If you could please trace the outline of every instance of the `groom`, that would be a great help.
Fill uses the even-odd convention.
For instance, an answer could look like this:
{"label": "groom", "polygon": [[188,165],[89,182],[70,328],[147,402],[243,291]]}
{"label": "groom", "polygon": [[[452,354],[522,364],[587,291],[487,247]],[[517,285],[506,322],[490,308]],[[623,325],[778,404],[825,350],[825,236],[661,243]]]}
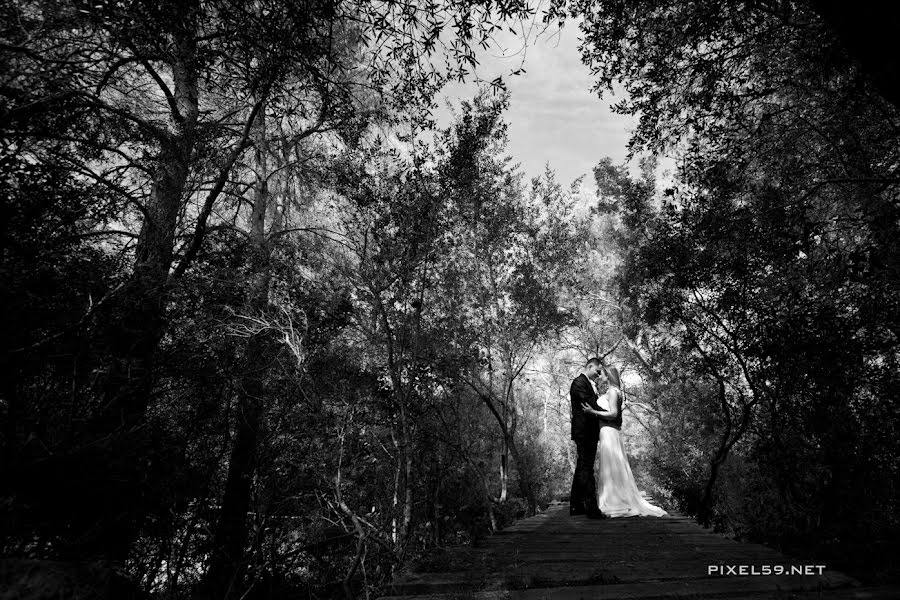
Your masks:
{"label": "groom", "polygon": [[571,439],[575,441],[577,449],[577,457],[575,471],[570,496],[570,515],[585,514],[588,518],[599,519],[608,517],[599,510],[594,468],[599,438],[600,420],[585,413],[581,404],[586,404],[596,410],[601,410],[597,403],[598,395],[592,383],[598,380],[601,363],[600,358],[591,358],[587,362],[580,375],[573,380],[570,388],[571,410]]}

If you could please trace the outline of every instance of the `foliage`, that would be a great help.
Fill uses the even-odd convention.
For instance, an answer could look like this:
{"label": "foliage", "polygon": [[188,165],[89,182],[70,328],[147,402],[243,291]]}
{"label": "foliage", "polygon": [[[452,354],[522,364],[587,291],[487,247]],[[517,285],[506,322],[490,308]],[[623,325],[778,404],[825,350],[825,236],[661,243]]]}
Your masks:
{"label": "foliage", "polygon": [[[129,575],[143,590],[170,597],[262,597],[300,588],[319,595],[352,595],[377,588],[408,555],[435,544],[481,537],[505,521],[489,488],[493,444],[479,399],[461,391],[438,367],[446,356],[434,339],[434,268],[452,222],[434,170],[398,158],[397,147],[426,152],[397,131],[428,127],[432,96],[444,81],[471,73],[476,45],[486,44],[500,22],[533,14],[522,2],[452,2],[414,6],[398,2],[90,3],[19,2],[4,5],[3,33],[3,308],[16,317],[4,324],[3,548],[6,555],[58,560],[101,559]],[[374,136],[388,130],[393,151]]]}
{"label": "foliage", "polygon": [[[141,592],[167,598],[351,597],[375,594],[403,565],[453,558],[440,547],[480,540],[567,493],[575,455],[569,439],[569,382],[590,355],[620,366],[627,379],[626,438],[642,488],[726,531],[816,556],[866,577],[885,577],[897,535],[897,301],[897,113],[883,86],[819,16],[820,3],[553,2],[548,17],[581,16],[584,55],[602,91],[621,81],[628,93],[618,110],[640,117],[631,150],[651,152],[634,173],[605,159],[593,171],[596,196],[558,182],[551,168],[528,182],[507,152],[506,96],[499,81],[461,105],[449,128],[436,132],[429,112],[436,91],[449,79],[471,75],[476,50],[509,20],[534,17],[536,10],[521,2],[214,2],[9,2],[2,7],[0,307],[4,310],[0,441],[2,555],[54,570],[89,557]],[[678,154],[674,183],[661,190],[653,151]]]}
{"label": "foliage", "polygon": [[[657,191],[602,163],[603,184],[615,183],[611,209],[620,213],[627,242],[619,284],[633,330],[644,341],[635,347],[650,392],[670,414],[688,410],[689,419],[660,420],[658,467],[689,511],[750,538],[769,541],[843,565],[865,577],[883,576],[892,569],[883,552],[897,533],[895,480],[897,471],[896,415],[890,408],[897,358],[897,112],[812,6],[806,3],[655,3],[572,3],[566,8],[584,17],[582,53],[598,77],[598,91],[622,80],[629,95],[617,108],[640,117],[631,150],[675,151],[678,167],[672,187]],[[863,559],[846,559],[866,542],[873,542]]]}

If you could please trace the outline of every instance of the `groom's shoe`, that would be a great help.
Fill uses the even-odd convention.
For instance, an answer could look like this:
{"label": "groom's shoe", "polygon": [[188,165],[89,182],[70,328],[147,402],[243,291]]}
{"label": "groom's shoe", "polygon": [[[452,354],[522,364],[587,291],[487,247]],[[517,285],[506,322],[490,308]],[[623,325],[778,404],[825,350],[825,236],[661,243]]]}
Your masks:
{"label": "groom's shoe", "polygon": [[585,513],[588,519],[604,519],[609,518],[608,516],[598,509],[587,510]]}
{"label": "groom's shoe", "polygon": [[574,516],[586,514],[586,510],[583,508],[574,507],[570,507],[570,516]]}

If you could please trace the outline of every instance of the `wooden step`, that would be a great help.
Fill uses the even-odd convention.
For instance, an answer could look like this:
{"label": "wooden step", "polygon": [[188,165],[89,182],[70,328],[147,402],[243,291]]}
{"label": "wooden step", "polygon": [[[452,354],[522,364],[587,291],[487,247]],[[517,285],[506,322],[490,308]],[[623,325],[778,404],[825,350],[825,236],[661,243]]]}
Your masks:
{"label": "wooden step", "polygon": [[633,598],[734,598],[761,599],[883,600],[900,598],[900,587],[864,587],[847,575],[826,567],[820,575],[710,575],[710,566],[744,565],[748,567],[816,565],[814,561],[796,559],[759,544],[742,543],[718,534],[683,516],[614,518],[598,520],[568,514],[568,503],[557,502],[538,515],[523,520],[484,541],[478,548],[462,547],[444,549],[448,567],[442,568],[440,561],[427,563],[433,568],[397,574],[384,598],[482,599],[495,598],[530,600],[600,598],[611,600]]}
{"label": "wooden step", "polygon": [[694,580],[675,583],[671,582],[651,582],[636,584],[604,584],[580,586],[503,590],[490,590],[463,594],[455,593],[418,595],[384,596],[383,600],[585,600],[591,599],[614,600],[635,600],[710,599],[721,598],[753,600],[897,600],[900,588],[893,586],[885,586],[874,588],[852,588],[821,590],[787,578],[769,579],[758,578],[754,580],[723,578],[718,580]]}

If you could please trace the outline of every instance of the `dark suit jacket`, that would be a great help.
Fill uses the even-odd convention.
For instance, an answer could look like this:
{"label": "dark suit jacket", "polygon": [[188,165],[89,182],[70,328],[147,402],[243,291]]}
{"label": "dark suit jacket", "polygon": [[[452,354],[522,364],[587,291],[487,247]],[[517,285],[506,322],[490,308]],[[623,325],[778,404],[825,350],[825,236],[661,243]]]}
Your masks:
{"label": "dark suit jacket", "polygon": [[583,373],[572,381],[570,389],[571,409],[571,439],[590,441],[599,439],[600,420],[596,417],[585,413],[580,405],[585,402],[595,410],[601,410],[597,402],[598,397],[588,379]]}

